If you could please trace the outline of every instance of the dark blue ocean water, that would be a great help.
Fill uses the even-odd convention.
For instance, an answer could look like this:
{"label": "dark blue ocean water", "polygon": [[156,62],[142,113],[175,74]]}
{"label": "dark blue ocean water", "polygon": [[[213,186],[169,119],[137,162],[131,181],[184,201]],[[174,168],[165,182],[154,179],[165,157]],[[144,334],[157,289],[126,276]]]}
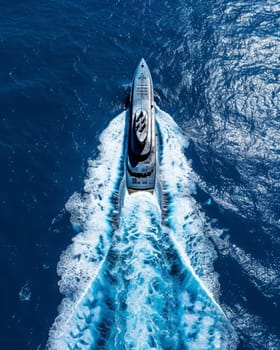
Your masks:
{"label": "dark blue ocean water", "polygon": [[[135,330],[140,329],[142,336],[146,331],[140,327],[157,311],[165,321],[154,321],[153,335],[147,338],[146,348],[188,348],[193,340],[199,349],[219,348],[219,341],[216,339],[216,347],[205,345],[198,330],[188,331],[190,338],[182,336],[184,330],[178,320],[189,301],[185,301],[183,292],[190,288],[197,298],[193,305],[209,309],[209,314],[217,323],[215,325],[226,324],[220,348],[236,348],[228,332],[235,333],[239,342],[237,349],[280,349],[279,309],[280,307],[280,251],[279,225],[280,7],[278,1],[0,1],[0,154],[1,166],[0,203],[1,235],[0,236],[1,290],[0,349],[42,349],[48,344],[55,344],[57,333],[48,335],[58,313],[57,309],[63,298],[57,282],[62,278],[61,291],[71,300],[78,286],[70,278],[79,278],[74,266],[79,254],[71,253],[69,259],[60,257],[76,236],[70,221],[77,222],[76,230],[95,232],[97,225],[100,233],[109,229],[101,227],[105,221],[91,223],[89,212],[94,212],[94,194],[102,201],[110,200],[110,193],[102,190],[102,185],[96,190],[94,184],[109,176],[99,164],[108,164],[108,150],[102,152],[107,143],[117,146],[122,141],[115,134],[121,119],[108,129],[108,123],[124,110],[134,69],[141,57],[145,57],[153,77],[156,100],[161,109],[169,113],[182,131],[177,131],[175,124],[169,130],[163,117],[161,123],[162,135],[172,135],[171,153],[163,151],[163,158],[174,160],[168,169],[168,160],[162,171],[168,177],[169,174],[182,183],[187,178],[187,183],[180,187],[173,187],[173,177],[169,178],[169,237],[159,224],[159,215],[152,203],[143,197],[140,208],[138,203],[128,202],[122,215],[122,225],[97,280],[84,297],[89,309],[96,307],[92,295],[95,295],[105,320],[91,335],[95,339],[102,335],[93,348],[114,348],[108,337],[115,337],[117,344],[130,344],[131,348],[145,349],[135,343],[139,336]],[[144,230],[146,239],[139,242],[153,242],[147,260],[158,257],[147,276],[154,276],[163,290],[143,312],[133,304],[151,281],[143,278],[127,291],[129,278],[121,268],[130,262],[140,274],[142,246],[138,252],[138,236]],[[196,214],[189,236],[185,236],[180,225],[190,224],[175,204],[180,202],[182,207]],[[205,282],[206,291],[186,268],[184,254],[190,258],[192,269]],[[193,309],[188,309],[192,319],[187,319],[186,324],[191,324],[196,316],[198,329],[204,329],[199,322],[203,319],[209,325],[209,319],[199,318]],[[112,293],[126,300],[126,308],[112,306]],[[84,181],[87,179],[89,197],[82,200],[74,192],[83,193]],[[94,275],[94,270],[82,265],[81,277]],[[135,212],[148,216],[139,228]],[[229,322],[229,326],[211,298],[211,294],[222,309]],[[99,162],[88,165],[88,159],[97,159],[100,149],[97,148],[101,141],[101,154]],[[184,154],[175,147],[183,144],[182,137],[188,140]],[[65,341],[74,335],[61,327]],[[122,329],[125,319],[127,331],[116,332],[117,325]],[[89,349],[91,346],[79,342],[79,349]],[[89,324],[98,316],[87,315]],[[108,131],[100,142],[99,137],[103,130]],[[169,297],[172,303],[168,307],[164,304]],[[135,232],[132,238],[126,236],[127,232]],[[79,338],[87,333],[81,328]],[[124,248],[125,241],[132,245]],[[61,261],[57,276],[57,264]]]}

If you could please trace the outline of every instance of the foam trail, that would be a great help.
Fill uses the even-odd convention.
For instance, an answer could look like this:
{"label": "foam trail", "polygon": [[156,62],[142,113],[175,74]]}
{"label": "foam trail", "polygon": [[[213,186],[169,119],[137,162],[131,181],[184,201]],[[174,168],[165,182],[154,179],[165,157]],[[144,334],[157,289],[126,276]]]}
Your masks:
{"label": "foam trail", "polygon": [[117,233],[118,244],[113,249],[120,255],[112,272],[115,277],[121,280],[119,284],[121,300],[116,297],[115,304],[119,305],[125,301],[126,308],[123,313],[117,313],[121,318],[117,328],[122,330],[119,334],[116,348],[137,349],[234,349],[234,332],[229,322],[220,308],[202,286],[190,267],[179,252],[174,240],[175,233],[161,224],[161,215],[157,200],[148,193],[137,193],[126,199],[122,215],[120,229]]}
{"label": "foam trail", "polygon": [[82,228],[82,232],[75,237],[72,244],[63,255],[59,263],[58,271],[61,277],[60,288],[65,295],[59,314],[50,332],[48,348],[57,350],[70,349],[236,349],[235,335],[232,327],[214,298],[218,289],[218,283],[213,267],[215,252],[205,234],[205,229],[210,229],[207,225],[206,220],[191,196],[194,186],[191,176],[191,169],[182,151],[186,144],[186,139],[171,117],[157,109],[156,113],[161,141],[160,170],[165,196],[164,221],[157,196],[142,192],[125,196],[117,230],[109,218],[114,214],[113,195],[118,189],[123,173],[123,143],[125,124],[125,113],[114,119],[101,137],[100,156],[96,161],[90,162],[89,177],[85,185],[85,195],[81,196],[74,194],[67,204],[73,226]]}
{"label": "foam trail", "polygon": [[173,312],[175,299],[172,280],[168,272],[169,268],[165,255],[166,240],[160,227],[160,210],[156,199],[148,193],[137,193],[128,197],[123,207],[120,228],[116,234],[116,243],[113,250],[115,256],[119,255],[110,274],[119,280],[116,293],[115,304],[120,306],[116,321],[118,332],[115,343],[115,348],[136,349],[162,349],[162,343],[173,345],[171,334],[176,333],[176,316]]}
{"label": "foam trail", "polygon": [[114,207],[111,199],[114,193],[118,191],[119,182],[123,175],[122,156],[123,158],[123,144],[125,125],[126,112],[120,113],[120,115],[113,119],[105,131],[100,135],[99,157],[95,160],[89,161],[88,176],[85,182],[83,196],[75,192],[66,204],[66,208],[71,214],[71,223],[76,230],[81,232],[73,238],[73,242],[62,254],[57,268],[58,274],[61,278],[59,283],[60,291],[65,296],[59,308],[59,315],[56,319],[50,331],[47,348],[54,349],[67,349],[65,337],[70,333],[74,318],[87,294],[91,292],[92,283],[100,271],[108,253],[113,229],[111,219],[114,214]]}
{"label": "foam trail", "polygon": [[157,107],[156,112],[156,116],[159,126],[161,137],[161,157],[160,175],[164,192],[167,193],[167,213],[165,219],[168,226],[172,228],[177,245],[191,267],[210,292],[218,299],[218,289],[219,291],[218,277],[213,268],[213,263],[216,258],[216,253],[213,245],[208,238],[208,231],[213,231],[204,215],[200,210],[192,195],[195,191],[194,175],[190,163],[186,158],[184,154],[184,150],[188,145],[188,141],[186,137],[170,115],[162,111]]}
{"label": "foam trail", "polygon": [[[219,234],[212,228],[192,196],[195,191],[194,173],[193,173],[190,162],[185,158],[184,149],[188,147],[188,141],[186,137],[170,115],[162,111],[157,106],[156,111],[156,116],[159,127],[161,140],[160,169],[160,174],[163,190],[167,194],[165,222],[170,229],[169,235],[175,249],[183,264],[187,274],[191,274],[191,283],[194,287],[194,290],[199,290],[198,300],[201,297],[206,302],[196,302],[190,307],[188,292],[191,290],[186,286],[183,290],[181,307],[183,311],[184,326],[187,333],[194,327],[195,319],[197,322],[197,317],[192,314],[192,307],[206,305],[211,299],[210,308],[206,307],[208,311],[211,310],[205,319],[208,326],[212,324],[213,328],[217,330],[220,328],[221,332],[216,333],[216,338],[213,345],[209,347],[206,343],[200,342],[197,348],[205,349],[212,348],[232,349],[236,348],[237,338],[233,328],[230,324],[216,300],[218,300],[219,287],[218,276],[214,271],[213,264],[216,257],[216,252],[212,243],[208,238],[208,235]],[[187,337],[186,348],[196,348],[197,344]],[[200,315],[200,320],[197,326],[203,328],[203,322]]]}

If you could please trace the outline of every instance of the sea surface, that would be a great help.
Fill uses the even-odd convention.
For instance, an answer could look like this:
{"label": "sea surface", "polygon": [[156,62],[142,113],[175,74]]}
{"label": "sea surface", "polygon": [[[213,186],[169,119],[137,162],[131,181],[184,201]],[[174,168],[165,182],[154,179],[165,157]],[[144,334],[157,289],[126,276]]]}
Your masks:
{"label": "sea surface", "polygon": [[[279,130],[280,108],[280,5],[278,0],[226,1],[145,0],[141,1],[56,1],[2,1],[0,5],[0,217],[1,221],[0,248],[1,276],[0,293],[0,348],[9,350],[112,349],[199,349],[280,350],[280,190],[280,138]],[[140,193],[124,198],[122,210],[118,207],[120,183],[123,177],[126,109],[133,73],[141,57],[145,58],[151,70],[156,97],[156,115],[160,140],[159,159],[165,202],[162,208],[156,196]]]}

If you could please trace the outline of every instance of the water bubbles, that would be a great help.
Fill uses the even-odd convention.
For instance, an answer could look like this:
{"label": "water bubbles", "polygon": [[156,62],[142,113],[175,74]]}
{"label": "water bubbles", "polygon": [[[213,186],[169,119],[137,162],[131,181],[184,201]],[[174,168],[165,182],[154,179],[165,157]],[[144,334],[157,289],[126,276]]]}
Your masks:
{"label": "water bubbles", "polygon": [[28,280],[22,287],[20,290],[19,295],[20,300],[24,302],[26,302],[30,301],[32,293],[31,294],[31,290]]}

